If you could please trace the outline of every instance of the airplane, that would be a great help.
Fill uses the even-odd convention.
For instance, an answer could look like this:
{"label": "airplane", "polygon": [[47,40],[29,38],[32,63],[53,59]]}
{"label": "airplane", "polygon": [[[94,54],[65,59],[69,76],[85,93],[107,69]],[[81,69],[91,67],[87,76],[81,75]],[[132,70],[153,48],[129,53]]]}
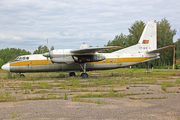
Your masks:
{"label": "airplane", "polygon": [[19,56],[16,59],[9,62],[3,65],[2,68],[4,70],[10,72],[20,73],[21,77],[25,75],[21,73],[32,72],[69,72],[70,77],[71,76],[76,76],[75,72],[82,72],[81,77],[84,78],[88,78],[88,76],[87,71],[98,70],[104,70],[121,68],[134,65],[141,63],[146,62],[160,58],[160,53],[174,47],[175,46],[171,45],[157,49],[157,23],[152,21],[148,21],[145,27],[138,43],[132,46],[115,51],[111,53],[97,53],[104,50],[123,48],[119,46],[96,47],[90,47],[85,43],[82,44],[79,49],[58,49],[42,54],[25,55]]}

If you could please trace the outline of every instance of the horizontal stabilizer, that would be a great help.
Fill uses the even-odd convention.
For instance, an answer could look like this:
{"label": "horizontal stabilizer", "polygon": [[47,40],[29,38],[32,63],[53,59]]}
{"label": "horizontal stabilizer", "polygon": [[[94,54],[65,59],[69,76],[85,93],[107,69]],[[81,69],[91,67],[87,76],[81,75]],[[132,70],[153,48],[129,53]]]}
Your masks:
{"label": "horizontal stabilizer", "polygon": [[147,52],[150,53],[160,53],[170,49],[176,46],[170,45],[169,46],[163,47],[155,50],[149,51]]}
{"label": "horizontal stabilizer", "polygon": [[103,50],[116,49],[123,48],[119,46],[109,46],[107,47],[91,47],[80,49],[78,49],[70,51],[72,53],[93,53],[103,51]]}

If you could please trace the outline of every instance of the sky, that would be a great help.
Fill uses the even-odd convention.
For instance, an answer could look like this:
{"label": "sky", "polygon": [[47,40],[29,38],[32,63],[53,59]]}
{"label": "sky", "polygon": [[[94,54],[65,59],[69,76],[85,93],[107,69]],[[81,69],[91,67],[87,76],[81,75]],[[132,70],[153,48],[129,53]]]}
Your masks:
{"label": "sky", "polygon": [[174,42],[180,38],[180,7],[180,0],[112,0],[0,0],[0,49],[11,48],[17,48],[24,49],[33,53],[37,49],[39,45],[47,45],[47,38],[48,40],[48,47],[54,46],[55,49],[75,49],[79,48],[82,43],[85,42],[90,46],[99,46],[101,47],[107,44],[109,40],[113,40],[116,35],[120,35],[122,33],[127,35],[129,34],[128,29],[136,21],[143,21],[145,24],[148,21],[161,21],[164,17],[168,20],[171,26],[171,29],[176,29],[177,32],[173,39]]}

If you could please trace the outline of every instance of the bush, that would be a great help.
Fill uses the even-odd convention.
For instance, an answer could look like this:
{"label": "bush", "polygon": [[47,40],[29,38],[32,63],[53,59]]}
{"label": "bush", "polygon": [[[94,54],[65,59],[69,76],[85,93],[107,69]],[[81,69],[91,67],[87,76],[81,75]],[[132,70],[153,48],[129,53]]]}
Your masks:
{"label": "bush", "polygon": [[179,65],[178,67],[179,64],[175,64],[175,69],[179,69]]}

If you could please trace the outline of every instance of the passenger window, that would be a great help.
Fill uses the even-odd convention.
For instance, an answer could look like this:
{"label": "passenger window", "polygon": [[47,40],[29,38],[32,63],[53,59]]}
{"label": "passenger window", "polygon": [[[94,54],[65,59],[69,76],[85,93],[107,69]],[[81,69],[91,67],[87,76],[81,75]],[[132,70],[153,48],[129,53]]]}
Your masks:
{"label": "passenger window", "polygon": [[29,57],[25,58],[28,60],[29,60]]}
{"label": "passenger window", "polygon": [[23,60],[25,60],[25,57],[23,57]]}

